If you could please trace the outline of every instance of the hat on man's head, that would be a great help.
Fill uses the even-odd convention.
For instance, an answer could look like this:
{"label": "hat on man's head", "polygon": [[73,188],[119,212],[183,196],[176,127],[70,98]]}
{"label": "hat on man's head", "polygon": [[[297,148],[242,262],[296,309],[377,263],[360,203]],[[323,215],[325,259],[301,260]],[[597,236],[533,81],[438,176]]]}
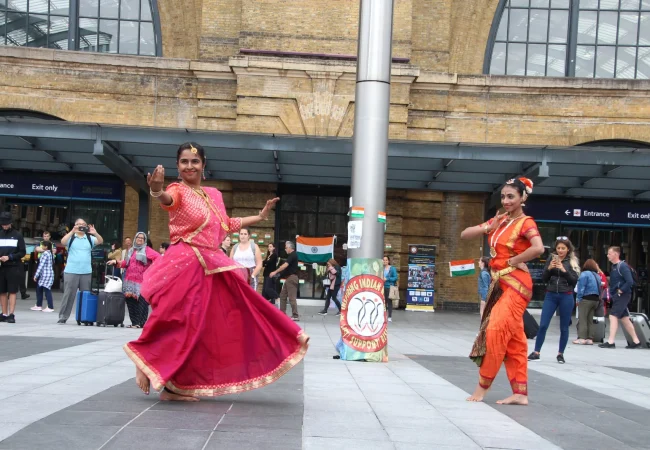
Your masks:
{"label": "hat on man's head", "polygon": [[4,212],[0,213],[0,225],[8,225],[12,224],[13,220],[12,215],[10,212]]}

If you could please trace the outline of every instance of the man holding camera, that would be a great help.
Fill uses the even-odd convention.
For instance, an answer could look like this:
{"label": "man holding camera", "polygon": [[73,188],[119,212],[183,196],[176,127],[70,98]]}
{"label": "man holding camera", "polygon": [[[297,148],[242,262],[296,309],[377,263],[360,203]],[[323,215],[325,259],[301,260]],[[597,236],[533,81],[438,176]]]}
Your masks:
{"label": "man holding camera", "polygon": [[21,275],[24,279],[24,274],[20,267],[24,263],[20,260],[26,255],[26,248],[24,239],[21,233],[12,229],[12,213],[3,211],[0,215],[0,302],[3,311],[0,317],[0,322],[15,323],[15,318],[14,314],[16,303],[16,294],[19,289],[21,281]]}
{"label": "man holding camera", "polygon": [[103,244],[103,238],[98,234],[93,225],[88,226],[83,219],[77,219],[72,230],[61,239],[62,245],[66,246],[68,251],[68,255],[64,273],[64,292],[60,309],[58,324],[65,324],[71,314],[75,301],[77,291],[89,291],[91,287],[92,268],[91,261],[91,253],[94,246]]}

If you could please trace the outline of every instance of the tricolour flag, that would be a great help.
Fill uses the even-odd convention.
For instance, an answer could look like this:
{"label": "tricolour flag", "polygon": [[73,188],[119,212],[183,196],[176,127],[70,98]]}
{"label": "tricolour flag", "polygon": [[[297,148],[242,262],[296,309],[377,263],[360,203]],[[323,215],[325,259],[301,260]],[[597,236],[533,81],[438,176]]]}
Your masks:
{"label": "tricolour flag", "polygon": [[351,210],[350,214],[351,218],[363,218],[365,214],[365,209],[362,207],[352,207]]}
{"label": "tricolour flag", "polygon": [[298,236],[296,242],[297,243],[296,248],[298,260],[305,263],[326,263],[329,259],[333,258],[334,244],[334,237],[306,237]]}
{"label": "tricolour flag", "polygon": [[386,223],[386,213],[384,212],[378,212],[378,222],[385,223]]}
{"label": "tricolour flag", "polygon": [[449,263],[450,269],[450,276],[453,277],[466,276],[475,274],[475,265],[474,260],[470,259],[471,260],[464,260],[452,261]]}

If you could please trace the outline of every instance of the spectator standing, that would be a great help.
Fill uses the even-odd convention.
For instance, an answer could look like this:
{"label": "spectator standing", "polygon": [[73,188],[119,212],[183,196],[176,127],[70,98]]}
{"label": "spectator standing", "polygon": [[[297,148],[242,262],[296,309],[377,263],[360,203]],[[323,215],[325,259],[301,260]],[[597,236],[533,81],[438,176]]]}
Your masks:
{"label": "spectator standing", "polygon": [[[37,301],[35,306],[30,309],[33,311],[42,311],[48,313],[53,312],[53,300],[51,290],[54,280],[53,260],[52,249],[53,246],[51,241],[47,240],[42,242],[40,248],[42,249],[40,253],[38,269],[34,275],[34,280],[37,284],[36,293]],[[42,308],[43,300],[43,295],[45,295],[47,302],[47,307],[44,309]]]}
{"label": "spectator standing", "polygon": [[527,358],[531,361],[539,360],[541,349],[544,343],[547,330],[554,314],[557,310],[560,317],[560,334],[559,350],[556,358],[559,364],[564,364],[565,360],[563,355],[569,338],[569,329],[573,308],[575,304],[573,295],[580,271],[578,260],[575,254],[575,248],[569,239],[565,235],[556,238],[553,252],[546,263],[542,278],[547,285],[540,322],[540,327],[536,338],[535,349]]}
{"label": "spectator standing", "polygon": [[[124,239],[122,247],[121,261],[126,259],[128,251],[132,246],[132,239],[128,237]],[[124,272],[122,269],[122,276]]]}
{"label": "spectator standing", "polygon": [[278,256],[273,243],[269,243],[268,245],[266,257],[263,262],[264,269],[263,272],[263,286],[262,295],[274,305],[279,298],[279,296],[277,292],[275,279],[269,275],[276,270],[278,262]]}
{"label": "spectator standing", "polygon": [[230,249],[232,241],[230,236],[226,236],[223,241],[220,247],[223,252],[228,256],[230,255]]}
{"label": "spectator standing", "polygon": [[601,348],[615,348],[615,339],[619,324],[619,320],[633,340],[633,343],[627,345],[626,348],[631,349],[641,348],[641,344],[635,331],[634,326],[629,318],[628,305],[631,299],[634,281],[630,267],[625,261],[620,259],[621,251],[620,247],[613,246],[608,249],[607,257],[612,264],[610,275],[609,289],[612,305],[609,312],[610,328],[609,339],[598,346]]}
{"label": "spectator standing", "polygon": [[[119,263],[121,267],[125,269],[123,286],[123,290],[132,324],[128,328],[143,328],[148,317],[149,309],[149,305],[145,299],[140,295],[140,290],[146,270],[150,267],[153,262],[161,256],[146,244],[147,240],[145,232],[138,232],[135,236],[133,241],[134,243],[127,253],[127,257]],[[116,265],[118,261],[110,260],[108,265]]]}
{"label": "spectator standing", "polygon": [[327,292],[324,309],[318,314],[326,316],[330,305],[330,300],[333,300],[338,308],[337,316],[341,314],[341,304],[338,299],[338,292],[341,286],[342,272],[340,265],[333,258],[328,261],[326,270],[330,281]]}
{"label": "spectator standing", "polygon": [[[109,261],[114,260],[118,262],[118,263],[122,261],[122,250],[119,241],[114,241],[111,246],[111,251],[109,252],[107,257]],[[108,267],[105,274],[115,276],[121,278],[121,271],[119,268],[119,263],[111,267],[110,273]]]}
{"label": "spectator standing", "polygon": [[583,270],[578,280],[577,287],[578,317],[578,339],[573,341],[574,344],[583,345],[593,345],[595,328],[593,322],[594,316],[601,303],[602,280],[600,274],[600,270],[597,263],[592,259],[588,259],[583,266]]}
{"label": "spectator standing", "polygon": [[170,245],[168,242],[163,242],[160,244],[159,251],[159,252],[161,256],[165,254]]}
{"label": "spectator standing", "polygon": [[0,322],[15,323],[15,317],[16,295],[20,288],[20,277],[23,272],[19,266],[23,264],[21,260],[26,255],[26,248],[24,239],[21,233],[11,228],[13,220],[10,212],[1,212],[0,217],[0,302],[2,310],[2,315],[0,315]]}
{"label": "spectator standing", "polygon": [[280,294],[280,310],[286,314],[286,304],[288,296],[292,311],[292,320],[298,321],[299,317],[297,303],[297,296],[299,284],[298,271],[298,259],[295,250],[295,244],[291,241],[286,241],[285,246],[285,250],[288,256],[285,262],[277,269],[269,274],[271,278],[278,274],[285,278],[285,281]]}
{"label": "spectator standing", "polygon": [[480,314],[482,318],[485,307],[490,284],[491,284],[491,277],[490,273],[489,264],[490,259],[487,257],[483,257],[479,259],[479,265],[480,271],[478,279],[478,291],[480,299]]}
{"label": "spectator standing", "polygon": [[250,238],[250,230],[246,228],[241,228],[239,232],[240,242],[233,247],[230,253],[230,258],[248,270],[249,276],[249,283],[253,289],[257,290],[258,283],[257,278],[262,268],[262,259],[260,249]]}
{"label": "spectator standing", "polygon": [[388,322],[392,322],[392,311],[393,307],[392,303],[392,299],[390,299],[390,288],[393,286],[397,286],[398,276],[396,268],[391,265],[391,258],[387,255],[383,257],[384,271],[384,289],[385,303],[387,307],[388,311]]}
{"label": "spectator standing", "polygon": [[73,229],[62,238],[61,243],[68,248],[68,256],[66,266],[64,272],[64,292],[60,309],[58,324],[65,324],[71,313],[76,299],[77,291],[89,291],[91,288],[92,268],[91,263],[91,253],[94,246],[103,244],[103,238],[98,234],[93,225],[88,225],[83,219],[79,218],[75,222]]}

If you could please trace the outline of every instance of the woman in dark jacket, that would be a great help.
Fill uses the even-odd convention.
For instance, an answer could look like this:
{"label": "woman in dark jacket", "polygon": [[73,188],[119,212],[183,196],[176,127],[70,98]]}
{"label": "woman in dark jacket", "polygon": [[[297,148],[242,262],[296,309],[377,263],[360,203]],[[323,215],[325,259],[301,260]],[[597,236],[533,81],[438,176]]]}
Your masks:
{"label": "woman in dark jacket", "polygon": [[262,295],[274,305],[279,297],[276,288],[276,282],[274,278],[269,275],[276,270],[278,263],[278,256],[273,243],[269,243],[266,257],[263,261],[263,275],[264,279],[263,284]]}
{"label": "woman in dark jacket", "polygon": [[564,365],[565,361],[563,354],[569,339],[569,328],[574,305],[574,291],[580,272],[578,261],[574,251],[574,246],[567,237],[562,236],[557,238],[552,252],[546,264],[543,274],[543,280],[546,284],[546,295],[543,304],[539,330],[536,338],[535,349],[527,358],[532,361],[540,359],[540,352],[544,342],[547,330],[554,314],[558,311],[560,318],[560,327],[561,333],[557,362]]}

